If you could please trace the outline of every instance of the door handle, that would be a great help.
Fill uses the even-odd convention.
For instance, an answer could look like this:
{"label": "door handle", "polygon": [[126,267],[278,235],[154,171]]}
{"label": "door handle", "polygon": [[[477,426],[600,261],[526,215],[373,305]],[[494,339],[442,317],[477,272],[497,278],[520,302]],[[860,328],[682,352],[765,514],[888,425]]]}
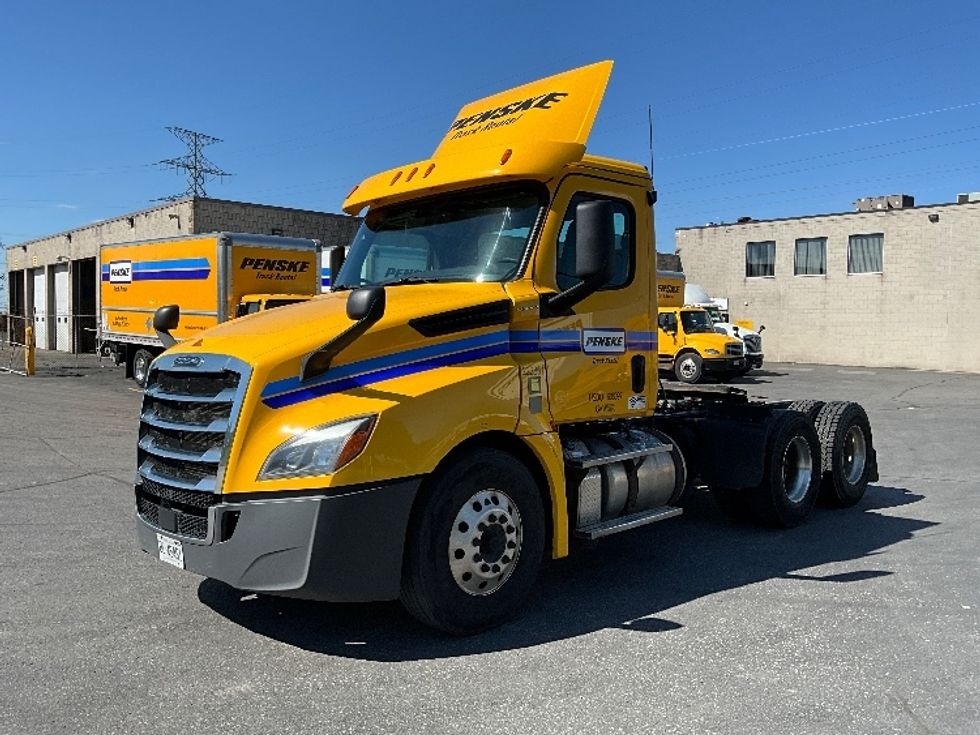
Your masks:
{"label": "door handle", "polygon": [[642,393],[645,387],[646,369],[646,364],[645,356],[641,355],[634,355],[631,360],[631,386],[634,394]]}

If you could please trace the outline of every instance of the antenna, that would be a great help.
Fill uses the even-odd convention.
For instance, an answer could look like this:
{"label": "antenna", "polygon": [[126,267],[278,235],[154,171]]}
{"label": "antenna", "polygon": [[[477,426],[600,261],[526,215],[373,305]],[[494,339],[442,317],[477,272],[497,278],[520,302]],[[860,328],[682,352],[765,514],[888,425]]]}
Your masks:
{"label": "antenna", "polygon": [[219,168],[205,157],[203,153],[203,148],[208,145],[224,142],[220,139],[203,133],[168,125],[167,130],[187,145],[188,151],[186,155],[176,158],[159,161],[157,165],[187,171],[187,189],[182,193],[161,198],[157,201],[172,201],[187,197],[207,197],[204,185],[206,180],[232,175]]}
{"label": "antenna", "polygon": [[654,168],[653,145],[653,128],[652,105],[648,105],[648,141],[650,164],[650,170],[651,180],[654,180]]}

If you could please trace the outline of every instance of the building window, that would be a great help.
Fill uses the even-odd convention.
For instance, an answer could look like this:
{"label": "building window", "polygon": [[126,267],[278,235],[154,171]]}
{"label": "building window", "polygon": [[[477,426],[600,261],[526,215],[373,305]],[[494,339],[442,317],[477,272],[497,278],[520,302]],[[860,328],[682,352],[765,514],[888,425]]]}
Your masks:
{"label": "building window", "polygon": [[826,275],[826,238],[802,238],[795,241],[794,275]]}
{"label": "building window", "polygon": [[848,273],[881,273],[883,269],[883,233],[862,235],[850,235],[848,245]]}
{"label": "building window", "polygon": [[765,241],[763,242],[747,242],[746,247],[746,277],[774,277],[775,241]]}

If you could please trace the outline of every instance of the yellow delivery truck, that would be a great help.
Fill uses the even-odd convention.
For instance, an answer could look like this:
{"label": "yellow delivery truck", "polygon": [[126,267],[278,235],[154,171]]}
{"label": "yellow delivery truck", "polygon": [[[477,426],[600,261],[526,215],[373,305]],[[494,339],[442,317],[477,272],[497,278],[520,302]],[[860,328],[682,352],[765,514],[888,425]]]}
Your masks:
{"label": "yellow delivery truck", "polygon": [[[597,539],[677,516],[682,494],[707,486],[725,508],[783,528],[803,522],[821,491],[838,506],[856,503],[877,473],[870,423],[858,403],[763,403],[727,386],[678,386],[658,391],[657,291],[651,178],[644,166],[585,153],[585,145],[613,65],[603,61],[464,105],[432,157],[371,176],[355,187],[342,206],[350,215],[368,211],[328,294],[303,304],[222,324],[175,345],[152,363],[140,418],[134,505],[139,546],[156,559],[248,591],[330,601],[399,600],[420,621],[458,635],[483,630],[515,614],[534,587],[543,560],[569,555],[574,538]],[[180,328],[183,317],[164,306],[153,324],[164,335]]]}
{"label": "yellow delivery truck", "polygon": [[157,308],[166,304],[177,304],[181,312],[180,326],[173,336],[178,340],[188,339],[225,320],[267,309],[307,300],[320,293],[319,246],[317,240],[234,233],[212,233],[127,243],[103,245],[100,250],[101,272],[99,345],[103,353],[113,357],[117,364],[125,364],[127,376],[144,385],[152,359],[163,351],[164,345],[152,327],[152,317]]}
{"label": "yellow delivery truck", "polygon": [[677,380],[687,383],[698,383],[706,376],[711,376],[722,382],[745,372],[745,360],[744,345],[741,340],[715,331],[713,320],[707,311],[701,307],[685,305],[685,277],[683,273],[670,271],[660,271],[657,275],[658,331],[658,360],[660,369],[675,376]]}

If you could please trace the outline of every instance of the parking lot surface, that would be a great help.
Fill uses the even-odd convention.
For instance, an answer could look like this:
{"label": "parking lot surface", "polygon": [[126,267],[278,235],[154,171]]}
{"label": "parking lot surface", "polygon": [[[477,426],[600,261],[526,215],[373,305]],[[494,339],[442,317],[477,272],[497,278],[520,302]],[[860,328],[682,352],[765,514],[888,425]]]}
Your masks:
{"label": "parking lot surface", "polygon": [[739,381],[754,396],[858,400],[870,414],[882,476],[856,508],[818,511],[797,530],[775,531],[731,523],[700,493],[688,499],[684,516],[609,539],[548,567],[524,616],[500,629],[468,639],[448,638],[417,625],[397,604],[332,605],[247,595],[163,564],[135,548],[132,487],[139,393],[115,368],[85,360],[34,378],[0,374],[0,733],[214,732],[219,733],[977,733],[980,729],[980,461],[976,438],[980,406],[980,375],[773,364]]}

